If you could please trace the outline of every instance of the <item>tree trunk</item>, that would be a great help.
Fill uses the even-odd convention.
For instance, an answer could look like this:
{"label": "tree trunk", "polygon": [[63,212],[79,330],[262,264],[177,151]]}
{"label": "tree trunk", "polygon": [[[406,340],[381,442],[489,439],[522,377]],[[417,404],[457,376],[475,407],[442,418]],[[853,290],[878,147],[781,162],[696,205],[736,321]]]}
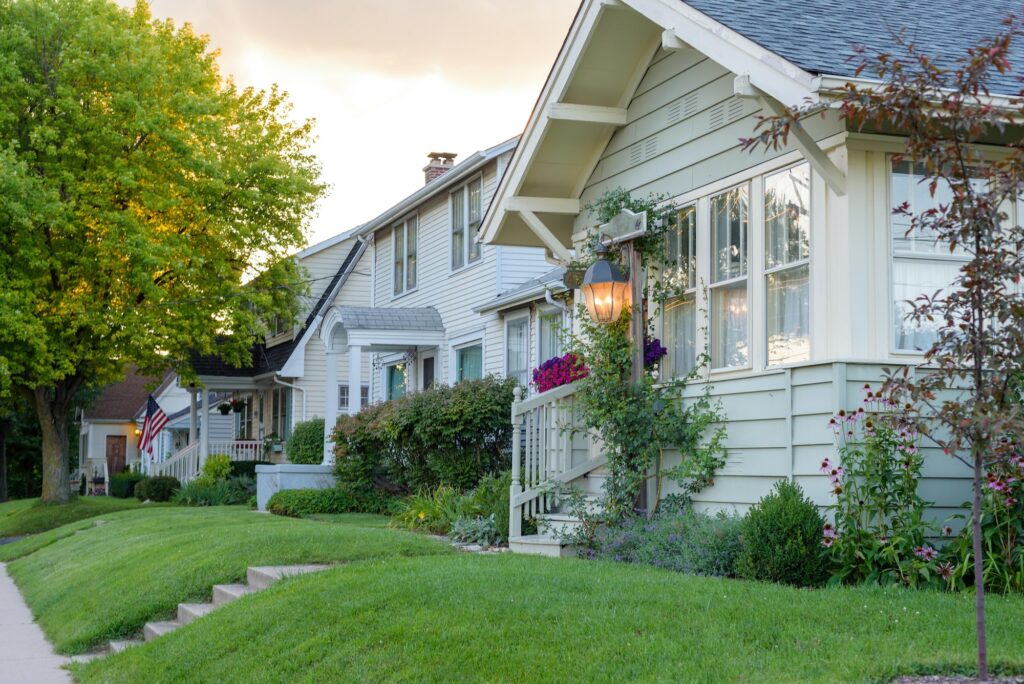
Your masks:
{"label": "tree trunk", "polygon": [[[42,471],[43,479],[41,501],[51,503],[67,503],[70,498],[70,478],[68,456],[68,419],[66,402],[53,400],[47,390],[38,388],[33,391],[33,402],[40,425],[42,441]],[[58,396],[65,393],[57,391]]]}
{"label": "tree trunk", "polygon": [[980,681],[988,681],[987,646],[985,619],[985,597],[981,517],[982,459],[983,455],[981,446],[976,442],[972,445],[973,467],[972,533],[973,546],[976,621],[978,670]]}

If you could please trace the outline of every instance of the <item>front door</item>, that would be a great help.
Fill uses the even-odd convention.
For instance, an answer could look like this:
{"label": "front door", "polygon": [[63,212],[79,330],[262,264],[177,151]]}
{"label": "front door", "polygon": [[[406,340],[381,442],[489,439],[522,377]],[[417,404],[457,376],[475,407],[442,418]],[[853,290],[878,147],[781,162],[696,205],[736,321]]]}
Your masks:
{"label": "front door", "polygon": [[432,355],[421,357],[421,371],[420,376],[422,384],[420,389],[425,390],[430,389],[435,384],[435,361],[436,357]]}
{"label": "front door", "polygon": [[117,436],[106,436],[106,461],[109,475],[113,475],[124,471],[126,466],[126,451],[127,437],[123,435]]}

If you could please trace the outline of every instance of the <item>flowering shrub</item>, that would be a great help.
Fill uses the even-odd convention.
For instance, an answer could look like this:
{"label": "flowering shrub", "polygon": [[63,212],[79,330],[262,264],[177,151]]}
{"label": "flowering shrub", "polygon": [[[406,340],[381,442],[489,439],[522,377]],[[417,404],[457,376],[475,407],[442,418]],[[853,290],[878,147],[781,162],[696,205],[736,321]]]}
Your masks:
{"label": "flowering shrub", "polygon": [[554,357],[544,362],[532,372],[532,381],[539,392],[544,392],[557,387],[568,384],[588,376],[589,370],[575,353],[570,352],[560,357]]}
{"label": "flowering shrub", "polygon": [[842,410],[828,421],[835,435],[842,466],[826,458],[821,462],[821,471],[829,477],[836,502],[832,507],[836,524],[824,524],[821,545],[830,549],[835,566],[831,582],[898,584],[919,586],[937,583],[940,570],[937,566],[937,552],[924,541],[933,527],[923,518],[927,504],[916,492],[922,464],[918,434],[912,426],[901,419],[892,400],[875,393],[866,384],[864,405],[851,412]]}
{"label": "flowering shrub", "polygon": [[652,339],[645,339],[644,350],[644,367],[649,369],[659,362],[661,358],[667,354],[668,350],[663,346],[657,337]]}

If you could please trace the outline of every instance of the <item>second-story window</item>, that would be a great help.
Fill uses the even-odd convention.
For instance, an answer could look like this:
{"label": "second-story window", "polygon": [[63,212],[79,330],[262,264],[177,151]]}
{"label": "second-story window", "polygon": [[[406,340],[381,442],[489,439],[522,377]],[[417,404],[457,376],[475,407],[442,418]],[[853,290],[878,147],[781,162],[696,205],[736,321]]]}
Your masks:
{"label": "second-story window", "polygon": [[468,183],[452,193],[451,198],[452,237],[451,242],[451,269],[456,270],[481,259],[481,247],[477,241],[477,237],[482,217],[482,181],[477,179]]}
{"label": "second-story window", "polygon": [[415,289],[417,281],[417,218],[414,216],[393,226],[392,230],[393,258],[393,293],[397,295]]}

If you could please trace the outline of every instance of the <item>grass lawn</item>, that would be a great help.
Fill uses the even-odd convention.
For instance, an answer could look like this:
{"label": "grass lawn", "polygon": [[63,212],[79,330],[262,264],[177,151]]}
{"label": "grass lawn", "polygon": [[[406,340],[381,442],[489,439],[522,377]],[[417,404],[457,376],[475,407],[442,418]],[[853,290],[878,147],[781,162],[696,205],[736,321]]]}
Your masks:
{"label": "grass lawn", "polygon": [[69,504],[41,504],[38,499],[23,499],[0,504],[0,538],[40,533],[73,522],[113,512],[141,507],[142,503],[134,498],[124,499],[103,496],[91,497],[75,497]]}
{"label": "grass lawn", "polygon": [[[313,522],[259,514],[240,507],[191,508],[146,508],[103,516],[105,523],[94,527],[79,521],[75,528],[87,527],[76,534],[66,534],[67,528],[52,531],[58,538],[10,563],[8,568],[47,635],[60,652],[73,653],[84,651],[106,640],[133,634],[146,622],[172,613],[180,601],[209,600],[213,584],[241,581],[248,566],[257,565],[340,562],[394,556],[453,553],[449,547],[434,540],[393,530]],[[20,553],[35,537],[8,545],[9,553]]]}
{"label": "grass lawn", "polygon": [[[764,584],[693,577],[641,566],[503,555],[483,556],[460,554],[441,557],[395,558],[352,564],[324,573],[291,579],[231,604],[164,638],[106,659],[72,667],[81,682],[489,681],[888,682],[893,675],[924,670],[970,669],[973,658],[972,597],[895,589],[851,588],[805,591]],[[1024,666],[1024,599],[992,597],[989,614],[992,660],[1018,668]]]}
{"label": "grass lawn", "polygon": [[356,513],[345,513],[341,514],[316,514],[307,516],[307,519],[324,522],[338,523],[357,526],[379,528],[384,528],[389,527],[392,519],[388,516],[372,514]]}

